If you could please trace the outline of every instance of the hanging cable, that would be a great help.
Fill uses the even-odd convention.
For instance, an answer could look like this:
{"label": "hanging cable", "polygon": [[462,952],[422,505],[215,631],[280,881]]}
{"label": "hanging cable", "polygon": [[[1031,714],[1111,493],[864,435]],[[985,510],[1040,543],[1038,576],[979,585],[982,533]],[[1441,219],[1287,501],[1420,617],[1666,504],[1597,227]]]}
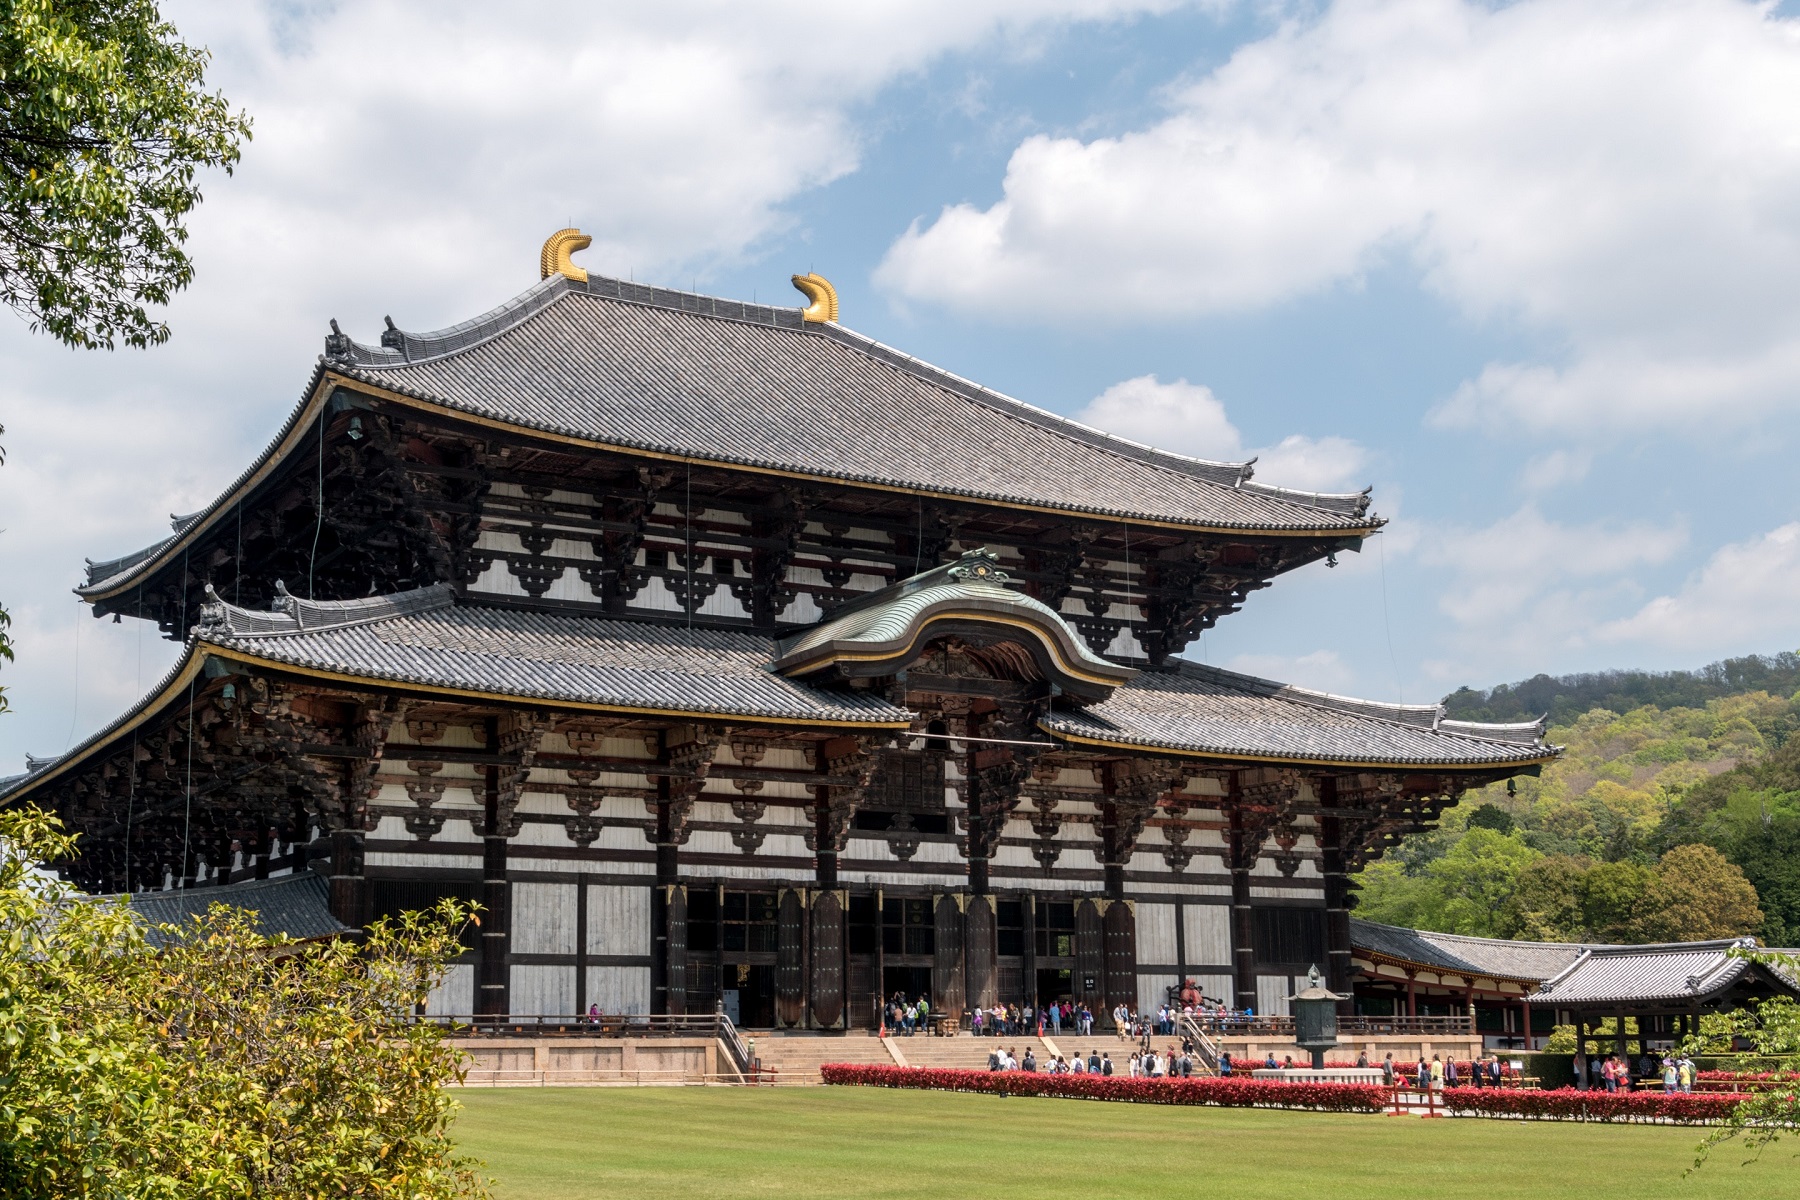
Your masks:
{"label": "hanging cable", "polygon": [[308,600],[316,600],[315,581],[316,556],[322,530],[323,512],[323,457],[328,413],[321,412],[320,420],[317,473],[315,534],[309,559],[308,578]]}
{"label": "hanging cable", "polygon": [[186,758],[186,782],[184,792],[184,822],[183,831],[180,887],[186,888],[189,875],[189,866],[191,819],[191,806],[193,795],[194,696],[196,679],[190,678],[188,693],[188,712]]}
{"label": "hanging cable", "polygon": [[1400,703],[1404,704],[1404,692],[1393,644],[1388,602],[1388,593],[1385,569],[1385,549],[1382,540],[1377,536],[1378,557],[1380,568],[1380,582],[1384,629],[1391,666]]}
{"label": "hanging cable", "polygon": [[[129,895],[132,890],[132,843],[131,839],[135,801],[135,788],[139,728],[134,724],[128,768],[128,801],[125,825],[124,846],[125,863],[123,891]],[[137,587],[137,626],[134,694],[142,695],[142,637],[143,633],[142,582]]]}
{"label": "hanging cable", "polygon": [[687,618],[687,628],[692,629],[695,601],[693,570],[695,553],[692,528],[691,461],[686,470],[684,500],[686,588],[684,602]]}
{"label": "hanging cable", "polygon": [[920,574],[922,567],[924,503],[921,495],[918,505],[918,525],[915,543],[915,566],[914,575]]}
{"label": "hanging cable", "polygon": [[1133,616],[1136,608],[1133,598],[1131,572],[1132,568],[1129,523],[1123,524],[1126,608],[1127,610],[1125,620],[1127,630],[1136,644],[1136,639]]}
{"label": "hanging cable", "polygon": [[241,604],[241,587],[243,571],[242,543],[243,523],[243,499],[241,495],[237,504],[236,539],[234,565],[234,604]]}
{"label": "hanging cable", "polygon": [[73,735],[78,722],[81,678],[80,671],[80,634],[83,612],[81,604],[78,600],[76,607],[75,622],[73,666],[74,677],[71,720],[65,743],[65,754],[72,745]]}

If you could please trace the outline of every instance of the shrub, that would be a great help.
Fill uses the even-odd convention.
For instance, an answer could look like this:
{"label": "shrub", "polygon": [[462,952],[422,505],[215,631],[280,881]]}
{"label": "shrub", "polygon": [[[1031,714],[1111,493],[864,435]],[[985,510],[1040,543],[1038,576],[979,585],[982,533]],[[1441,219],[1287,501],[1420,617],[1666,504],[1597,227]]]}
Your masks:
{"label": "shrub", "polygon": [[1742,1102],[1740,1097],[1728,1094],[1666,1094],[1658,1092],[1608,1092],[1567,1088],[1548,1090],[1458,1088],[1444,1090],[1441,1102],[1447,1110],[1459,1114],[1605,1122],[1645,1122],[1685,1124],[1708,1124],[1724,1120]]}
{"label": "shrub", "polygon": [[954,1091],[1013,1096],[1041,1096],[1176,1105],[1209,1105],[1235,1107],[1263,1107],[1373,1113],[1383,1111],[1390,1103],[1388,1090],[1382,1086],[1338,1083],[1296,1083],[1240,1077],[1222,1078],[1154,1079],[1010,1071],[1004,1072],[850,1064],[826,1064],[820,1068],[825,1084]]}

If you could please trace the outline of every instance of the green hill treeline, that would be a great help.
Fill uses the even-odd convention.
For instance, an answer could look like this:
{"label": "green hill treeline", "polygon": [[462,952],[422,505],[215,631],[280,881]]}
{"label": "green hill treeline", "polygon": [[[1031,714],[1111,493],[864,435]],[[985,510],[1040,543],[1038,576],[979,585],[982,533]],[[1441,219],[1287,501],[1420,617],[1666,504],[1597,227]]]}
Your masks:
{"label": "green hill treeline", "polygon": [[1550,712],[1549,740],[1567,748],[1541,775],[1470,792],[1433,832],[1413,836],[1357,877],[1361,889],[1357,914],[1372,920],[1455,933],[1536,940],[1635,943],[1755,935],[1771,946],[1800,946],[1800,736],[1800,654],[1728,660],[1692,673],[1623,672],[1535,679],[1482,692],[1464,688],[1444,701],[1458,719],[1514,720]]}

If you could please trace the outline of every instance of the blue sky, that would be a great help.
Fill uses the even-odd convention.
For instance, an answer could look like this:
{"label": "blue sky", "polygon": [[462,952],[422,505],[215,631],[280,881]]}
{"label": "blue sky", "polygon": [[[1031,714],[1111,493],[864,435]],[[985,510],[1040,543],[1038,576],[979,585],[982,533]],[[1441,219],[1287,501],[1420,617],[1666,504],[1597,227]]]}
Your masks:
{"label": "blue sky", "polygon": [[171,309],[175,342],[152,352],[76,355],[0,321],[0,407],[10,458],[0,473],[0,595],[14,611],[21,658],[2,674],[16,711],[0,718],[0,771],[64,747],[114,716],[166,668],[174,648],[137,628],[82,618],[69,592],[82,563],[144,545],[217,492],[270,436],[305,381],[329,317],[371,339],[385,314],[414,330],[460,321],[530,286],[542,237],[569,222],[596,236],[588,267],[726,295],[799,303],[787,275],[816,269],[838,285],[846,325],[1025,400],[1178,450],[1216,458],[1258,454],[1263,481],[1332,488],[1370,486],[1391,528],[1362,554],[1282,580],[1190,649],[1190,656],[1333,690],[1414,701],[1545,671],[1675,666],[1800,646],[1800,505],[1793,469],[1800,377],[1800,30],[1786,9],[1717,0],[1251,2],[1143,0],[918,0],[823,9],[812,3],[412,5],[371,1],[353,6],[173,3],[169,16],[215,52],[214,80],[258,122],[238,174],[213,178],[193,225],[198,281]]}

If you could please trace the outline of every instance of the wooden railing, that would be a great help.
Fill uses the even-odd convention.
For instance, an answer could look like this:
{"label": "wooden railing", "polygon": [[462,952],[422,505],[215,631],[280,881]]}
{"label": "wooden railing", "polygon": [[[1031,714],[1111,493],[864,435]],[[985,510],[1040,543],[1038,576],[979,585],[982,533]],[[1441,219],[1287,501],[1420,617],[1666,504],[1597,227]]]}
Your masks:
{"label": "wooden railing", "polygon": [[[1339,1035],[1469,1036],[1474,1033],[1473,1021],[1469,1016],[1389,1017],[1354,1016],[1338,1018]],[[1189,1018],[1196,1029],[1213,1037],[1292,1036],[1296,1032],[1292,1016],[1270,1015],[1248,1016],[1229,1014],[1208,1013]]]}

